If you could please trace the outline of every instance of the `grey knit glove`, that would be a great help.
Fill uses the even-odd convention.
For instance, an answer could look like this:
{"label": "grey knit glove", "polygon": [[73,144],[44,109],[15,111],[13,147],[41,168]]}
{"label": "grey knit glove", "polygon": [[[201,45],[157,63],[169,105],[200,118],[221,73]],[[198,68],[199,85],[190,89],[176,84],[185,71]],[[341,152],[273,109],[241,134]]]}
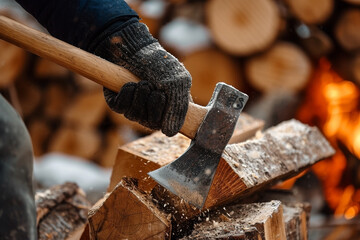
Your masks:
{"label": "grey knit glove", "polygon": [[182,127],[188,107],[191,83],[191,77],[189,73],[181,63],[172,55],[162,48],[156,39],[152,37],[146,25],[136,21],[122,27],[121,30],[117,30],[105,37],[93,50],[95,54],[123,67],[129,70],[141,80],[139,83],[129,83],[124,85],[120,91],[116,93],[104,87],[104,93],[106,101],[111,109],[116,112],[124,114],[126,118],[136,121],[145,126],[157,130],[161,129],[163,133],[169,136],[175,135]]}

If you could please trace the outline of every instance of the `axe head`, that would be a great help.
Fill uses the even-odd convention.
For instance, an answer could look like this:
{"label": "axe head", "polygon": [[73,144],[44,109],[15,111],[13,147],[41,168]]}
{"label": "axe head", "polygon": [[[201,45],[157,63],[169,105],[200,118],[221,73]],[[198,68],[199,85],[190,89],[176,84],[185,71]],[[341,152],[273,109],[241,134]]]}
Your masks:
{"label": "axe head", "polygon": [[222,153],[232,135],[239,116],[245,105],[248,99],[247,95],[232,87],[224,83],[218,83],[215,89],[212,97],[207,107],[209,109],[195,136],[186,152],[173,162],[163,167],[148,173],[158,183],[172,192],[198,208],[202,209],[204,205]]}

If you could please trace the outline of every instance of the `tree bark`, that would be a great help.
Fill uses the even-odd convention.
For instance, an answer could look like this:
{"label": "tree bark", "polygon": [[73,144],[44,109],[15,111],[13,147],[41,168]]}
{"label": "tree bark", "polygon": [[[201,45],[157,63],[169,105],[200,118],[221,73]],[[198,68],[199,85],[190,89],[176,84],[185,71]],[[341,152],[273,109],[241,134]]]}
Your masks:
{"label": "tree bark", "polygon": [[40,240],[44,239],[59,240],[72,240],[79,239],[85,227],[87,220],[87,213],[90,207],[90,205],[81,189],[74,183],[64,183],[66,184],[55,186],[42,192],[36,193],[35,198],[37,209],[37,216],[38,238]]}

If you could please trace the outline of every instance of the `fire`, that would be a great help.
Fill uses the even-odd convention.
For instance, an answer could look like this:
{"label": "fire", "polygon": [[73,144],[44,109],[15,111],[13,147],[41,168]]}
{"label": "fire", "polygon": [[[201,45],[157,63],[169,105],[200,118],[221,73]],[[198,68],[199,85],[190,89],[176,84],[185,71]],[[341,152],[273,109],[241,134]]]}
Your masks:
{"label": "fire", "polygon": [[[355,171],[355,178],[360,179],[360,169],[352,169],[347,158],[348,156],[342,151],[344,147],[356,158],[355,161],[360,161],[360,112],[359,108],[360,92],[359,88],[352,82],[342,79],[335,71],[331,69],[331,64],[325,59],[321,59],[319,65],[307,90],[304,103],[299,109],[297,118],[303,122],[318,126],[336,150],[336,154],[332,158],[322,161],[314,166],[312,169],[322,182],[324,194],[328,204],[334,211],[335,216],[343,216],[349,220],[360,213],[360,191],[351,180],[348,171]],[[356,163],[360,166],[360,162]]]}

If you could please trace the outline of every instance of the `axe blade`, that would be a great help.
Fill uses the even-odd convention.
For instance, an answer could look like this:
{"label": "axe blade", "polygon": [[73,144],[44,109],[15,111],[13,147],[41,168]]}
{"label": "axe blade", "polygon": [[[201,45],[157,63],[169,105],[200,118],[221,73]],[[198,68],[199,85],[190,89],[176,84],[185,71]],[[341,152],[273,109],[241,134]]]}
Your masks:
{"label": "axe blade", "polygon": [[167,189],[200,209],[204,206],[209,191],[222,153],[232,135],[239,116],[245,105],[248,99],[247,95],[232,87],[224,83],[218,83],[215,89],[212,97],[207,107],[209,109],[195,136],[186,152],[170,164],[148,173],[154,180]]}

